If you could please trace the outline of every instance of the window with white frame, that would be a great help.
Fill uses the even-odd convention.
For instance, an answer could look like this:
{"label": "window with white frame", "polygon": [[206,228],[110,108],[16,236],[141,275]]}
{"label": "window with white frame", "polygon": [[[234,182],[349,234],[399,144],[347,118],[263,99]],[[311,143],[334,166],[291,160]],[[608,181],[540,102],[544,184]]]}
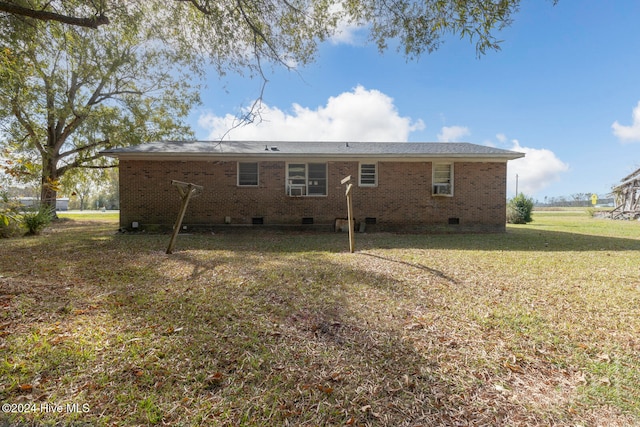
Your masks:
{"label": "window with white frame", "polygon": [[258,163],[256,162],[248,163],[250,162],[239,162],[237,170],[238,170],[238,186],[258,186],[259,182],[259,172]]}
{"label": "window with white frame", "polygon": [[377,186],[377,163],[360,163],[359,174],[359,186]]}
{"label": "window with white frame", "polygon": [[433,171],[432,182],[433,184],[432,195],[453,196],[453,163],[433,163]]}
{"label": "window with white frame", "polygon": [[289,196],[323,196],[327,195],[327,167],[326,163],[289,163],[287,166],[287,186],[286,191]]}

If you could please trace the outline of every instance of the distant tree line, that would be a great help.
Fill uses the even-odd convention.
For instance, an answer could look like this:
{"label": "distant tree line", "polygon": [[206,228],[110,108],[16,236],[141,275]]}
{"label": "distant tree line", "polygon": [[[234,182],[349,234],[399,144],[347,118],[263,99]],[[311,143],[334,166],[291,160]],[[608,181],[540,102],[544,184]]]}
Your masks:
{"label": "distant tree line", "polygon": [[[539,207],[588,207],[592,206],[591,198],[593,193],[588,193],[577,193],[566,196],[553,196],[551,197],[545,196],[543,200],[536,199],[534,202],[534,206]],[[598,195],[597,205],[605,205],[614,204],[615,200],[611,194],[607,194],[605,195]]]}

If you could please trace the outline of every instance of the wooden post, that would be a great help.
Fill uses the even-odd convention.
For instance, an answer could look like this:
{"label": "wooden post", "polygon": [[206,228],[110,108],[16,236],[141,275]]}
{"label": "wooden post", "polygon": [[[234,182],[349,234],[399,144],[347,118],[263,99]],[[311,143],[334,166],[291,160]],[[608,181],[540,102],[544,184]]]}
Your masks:
{"label": "wooden post", "polygon": [[354,235],[354,227],[352,209],[352,190],[353,184],[350,183],[351,177],[350,175],[341,180],[341,184],[349,183],[346,188],[346,192],[348,215],[349,237],[349,245],[350,253],[354,253],[355,248]]}
{"label": "wooden post", "polygon": [[180,229],[190,198],[198,193],[202,191],[203,187],[199,185],[172,180],[172,184],[177,188],[182,200],[180,209],[177,220],[174,226],[173,232],[166,253],[168,254],[172,254],[176,239]]}
{"label": "wooden post", "polygon": [[355,244],[354,239],[354,224],[352,212],[352,196],[351,192],[353,185],[349,183],[346,190],[346,194],[348,207],[348,213],[349,235],[349,244],[350,252],[354,254],[354,248]]}

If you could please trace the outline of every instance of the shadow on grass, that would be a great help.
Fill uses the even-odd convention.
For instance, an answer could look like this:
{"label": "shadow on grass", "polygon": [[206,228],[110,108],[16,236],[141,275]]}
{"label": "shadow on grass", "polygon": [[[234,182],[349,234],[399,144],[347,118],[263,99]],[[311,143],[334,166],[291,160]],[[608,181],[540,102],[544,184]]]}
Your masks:
{"label": "shadow on grass", "polygon": [[[553,231],[522,227],[509,229],[507,233],[491,234],[408,234],[378,233],[355,234],[355,251],[378,249],[443,249],[481,251],[621,251],[640,249],[640,231],[637,239],[631,238],[601,236],[559,231]],[[193,249],[227,249],[235,251],[250,251],[286,253],[303,252],[348,252],[348,237],[344,234],[302,232],[286,234],[260,230],[254,233],[243,231],[237,233],[227,232],[214,235],[179,235],[177,243],[176,252]],[[135,238],[138,236],[122,236],[122,238]]]}
{"label": "shadow on grass", "polygon": [[363,252],[358,252],[361,254],[370,257],[376,258],[382,260],[400,264],[406,266],[414,268],[425,271],[439,278],[451,283],[458,284],[457,280],[445,274],[441,271],[427,266],[426,265],[399,260],[371,253]]}
{"label": "shadow on grass", "polygon": [[[481,251],[621,251],[640,249],[640,226],[636,238],[616,237],[540,229],[547,226],[533,223],[526,226],[508,227],[507,233],[469,234],[431,234],[355,233],[356,252],[376,249],[443,249]],[[174,253],[191,250],[226,250],[243,252],[288,253],[323,252],[339,253],[348,251],[348,237],[346,233],[330,233],[306,231],[280,231],[256,228],[246,229],[236,229],[215,233],[179,234]],[[165,251],[170,239],[170,234],[118,234],[117,229],[101,223],[68,220],[58,227],[62,233],[73,231],[76,239],[60,239],[59,249],[78,252],[96,245],[102,245],[108,240],[114,239],[137,250],[150,251]]]}

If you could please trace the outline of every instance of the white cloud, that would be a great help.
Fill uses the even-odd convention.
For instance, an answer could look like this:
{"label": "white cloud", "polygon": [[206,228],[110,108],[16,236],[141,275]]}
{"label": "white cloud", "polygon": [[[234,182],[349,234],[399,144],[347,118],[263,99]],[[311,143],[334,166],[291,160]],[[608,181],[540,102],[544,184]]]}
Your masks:
{"label": "white cloud", "polygon": [[633,110],[632,115],[633,122],[631,126],[626,126],[619,124],[617,120],[612,124],[612,128],[614,135],[618,137],[622,142],[640,142],[640,101],[637,105]]}
{"label": "white cloud", "polygon": [[362,45],[365,37],[363,35],[367,27],[349,22],[345,20],[339,20],[336,29],[329,39],[333,44]]}
{"label": "white cloud", "polygon": [[439,142],[459,142],[464,137],[470,135],[470,131],[467,127],[459,126],[449,126],[451,127],[443,126],[440,132],[437,136]]}
{"label": "white cloud", "polygon": [[365,32],[368,26],[369,25],[360,24],[350,19],[344,12],[343,4],[339,2],[329,6],[329,12],[338,18],[336,27],[333,33],[329,38],[330,42],[334,44],[361,45],[366,41],[366,36]]}
{"label": "white cloud", "polygon": [[209,139],[216,140],[222,138],[237,140],[253,140],[346,141],[375,141],[402,142],[407,141],[411,132],[424,129],[424,123],[420,120],[414,121],[410,118],[400,116],[390,97],[377,90],[368,90],[360,85],[350,92],[345,92],[337,96],[329,98],[326,105],[313,109],[293,104],[291,113],[263,104],[261,112],[262,121],[248,124],[232,129],[237,120],[235,116],[228,114],[222,117],[211,114],[202,115],[198,121],[199,125],[209,131]]}
{"label": "white cloud", "polygon": [[551,150],[530,148],[521,146],[518,140],[512,140],[513,145],[510,149],[514,151],[525,153],[525,157],[508,162],[507,185],[507,193],[509,197],[515,195],[516,175],[518,176],[518,193],[523,193],[528,196],[532,196],[560,179],[563,172],[569,171],[569,165],[561,161]]}

